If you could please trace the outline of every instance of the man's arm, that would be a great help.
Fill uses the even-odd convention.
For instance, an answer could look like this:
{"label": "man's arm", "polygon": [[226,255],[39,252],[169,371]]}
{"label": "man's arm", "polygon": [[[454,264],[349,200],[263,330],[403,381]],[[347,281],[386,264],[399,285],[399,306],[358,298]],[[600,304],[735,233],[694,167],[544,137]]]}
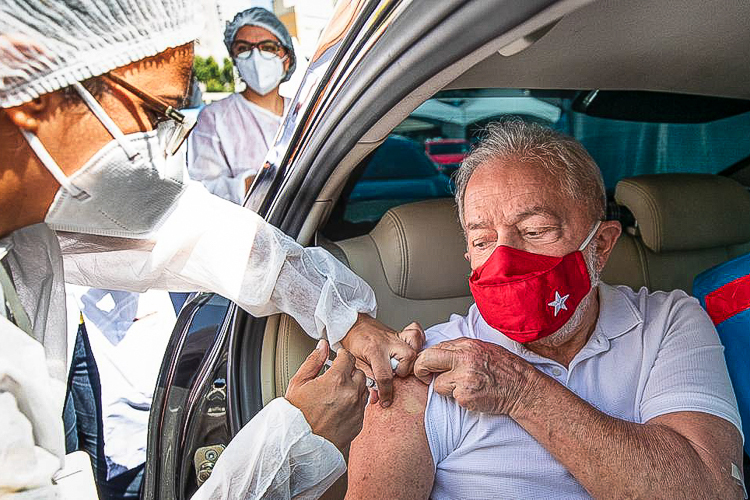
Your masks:
{"label": "man's arm", "polygon": [[606,415],[524,360],[500,346],[473,339],[464,338],[442,343],[422,352],[415,366],[415,375],[427,381],[436,373],[434,389],[440,394],[453,397],[462,406],[473,411],[509,415],[558,460],[592,496],[599,498],[742,498],[742,488],[731,476],[732,464],[742,464],[741,439],[736,428],[727,420],[702,412],[674,412],[655,417],[642,424],[625,421]]}
{"label": "man's arm", "polygon": [[347,499],[389,499],[407,499],[412,500],[427,499],[432,489],[434,474],[433,462],[425,431],[424,417],[428,391],[428,387],[412,376],[405,379],[394,379],[394,399],[391,407],[384,409],[377,405],[367,405],[362,433],[352,442],[349,459]]}
{"label": "man's arm", "polygon": [[732,463],[740,465],[742,461],[741,438],[737,429],[726,420],[709,414],[696,412],[677,412],[656,417],[643,424],[624,421],[602,413],[552,379],[533,368],[533,382],[509,414],[518,423],[560,462],[594,498],[742,498],[742,487],[731,478]]}

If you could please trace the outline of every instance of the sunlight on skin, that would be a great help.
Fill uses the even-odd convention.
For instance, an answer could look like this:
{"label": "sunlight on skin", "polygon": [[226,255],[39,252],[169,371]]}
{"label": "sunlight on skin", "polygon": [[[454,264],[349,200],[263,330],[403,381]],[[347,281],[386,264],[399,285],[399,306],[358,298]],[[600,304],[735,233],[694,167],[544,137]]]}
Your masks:
{"label": "sunlight on skin", "polygon": [[[43,221],[47,211],[59,187],[57,182],[36,157],[21,134],[19,127],[34,132],[66,174],[70,176],[113,138],[88,108],[76,96],[72,103],[69,97],[61,90],[41,96],[30,103],[0,111],[0,216],[0,236],[4,236],[16,229]],[[174,106],[179,106],[186,95],[192,65],[193,47],[191,42],[113,71],[136,86]],[[152,129],[147,109],[135,95],[107,81],[107,90],[97,98],[109,115],[125,134]]]}

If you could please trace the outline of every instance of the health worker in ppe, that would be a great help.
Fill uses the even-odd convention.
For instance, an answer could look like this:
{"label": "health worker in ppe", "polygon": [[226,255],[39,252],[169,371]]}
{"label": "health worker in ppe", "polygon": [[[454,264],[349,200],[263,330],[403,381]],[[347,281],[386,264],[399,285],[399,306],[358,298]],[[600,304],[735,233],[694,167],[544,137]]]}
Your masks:
{"label": "health worker in ppe", "polygon": [[[397,334],[373,319],[377,304],[369,286],[321,248],[303,248],[252,212],[208,193],[202,185],[187,181],[182,144],[192,125],[177,111],[188,87],[200,5],[188,0],[4,0],[0,10],[0,291],[0,496],[36,489],[35,499],[57,496],[60,488],[51,479],[63,464],[64,447],[61,415],[68,367],[64,282],[112,290],[144,291],[151,288],[213,291],[231,299],[254,316],[288,312],[311,336],[323,339],[285,397],[273,401],[239,432],[217,463],[213,476],[199,491],[202,498],[263,498],[318,497],[345,469],[340,451],[359,430],[367,397],[364,375],[354,367],[354,356],[372,368],[382,405],[392,400],[391,355],[401,361],[394,373],[404,377],[411,369],[424,335],[419,328]],[[326,340],[340,351],[332,371],[315,378],[328,352]]]}
{"label": "health worker in ppe", "polygon": [[246,86],[245,90],[205,106],[199,115],[196,128],[191,134],[188,145],[188,167],[191,178],[202,182],[209,191],[229,201],[241,204],[254,178],[261,167],[278,129],[289,100],[279,95],[279,85],[290,78],[296,67],[296,60],[291,37],[283,24],[274,14],[261,7],[254,7],[238,13],[227,25],[224,34],[224,42],[233,62]]}

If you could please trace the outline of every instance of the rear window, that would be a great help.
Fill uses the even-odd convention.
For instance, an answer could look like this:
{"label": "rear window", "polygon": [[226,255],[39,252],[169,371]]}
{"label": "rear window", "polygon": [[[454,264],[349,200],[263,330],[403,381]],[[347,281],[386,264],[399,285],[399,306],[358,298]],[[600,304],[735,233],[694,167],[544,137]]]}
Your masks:
{"label": "rear window", "polygon": [[[750,156],[750,107],[748,102],[640,92],[608,92],[600,107],[582,108],[581,103],[596,96],[596,92],[489,89],[443,91],[421,105],[393,131],[392,135],[357,170],[339,201],[339,210],[332,216],[329,226],[352,224],[359,226],[356,232],[366,233],[390,207],[406,202],[452,195],[451,176],[472,145],[479,141],[485,128],[489,123],[513,117],[544,124],[574,137],[584,145],[600,167],[608,192],[612,192],[620,179],[637,175],[684,172],[717,174]],[[457,155],[447,163],[434,155]]]}
{"label": "rear window", "polygon": [[702,124],[677,124],[632,122],[592,117],[571,111],[570,123],[558,123],[556,128],[572,135],[582,143],[600,166],[607,189],[612,190],[620,179],[637,175],[681,172],[717,174],[750,155],[750,112]]}

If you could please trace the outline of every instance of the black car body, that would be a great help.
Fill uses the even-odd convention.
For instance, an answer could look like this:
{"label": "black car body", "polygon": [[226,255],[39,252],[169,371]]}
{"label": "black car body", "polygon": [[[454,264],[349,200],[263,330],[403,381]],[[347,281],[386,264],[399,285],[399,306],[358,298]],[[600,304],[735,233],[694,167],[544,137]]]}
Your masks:
{"label": "black car body", "polygon": [[[257,179],[244,204],[304,245],[321,245],[340,255],[330,241],[365,236],[377,220],[347,220],[348,201],[389,198],[400,202],[451,195],[446,178],[414,187],[391,178],[383,190],[359,182],[368,159],[389,134],[428,98],[437,95],[446,100],[479,89],[495,89],[493,96],[525,96],[558,106],[559,112],[551,125],[568,131],[594,130],[582,140],[599,162],[622,162],[622,148],[660,137],[658,128],[695,121],[734,120],[718,132],[727,148],[738,142],[708,173],[730,175],[742,181],[750,152],[746,118],[750,96],[750,38],[750,3],[697,0],[657,2],[646,0],[443,0],[439,1],[341,0]],[[228,441],[271,399],[284,393],[285,379],[279,371],[280,341],[289,321],[282,315],[256,319],[219,296],[203,293],[184,306],[165,357],[155,393],[150,424],[144,498],[188,499],[208,474]],[[432,135],[441,124],[431,123],[413,131],[412,139]],[[637,174],[654,159],[648,158],[611,178]],[[632,141],[609,141],[636,121],[642,128],[626,130]],[[386,323],[411,316],[408,310],[390,315],[382,310]],[[480,128],[450,133],[472,141]],[[580,124],[585,120],[610,119],[606,127]],[[684,135],[685,142],[707,135],[702,129]],[[631,217],[624,208],[616,217]],[[682,159],[697,156],[688,149]],[[608,104],[605,91],[615,92]]]}

